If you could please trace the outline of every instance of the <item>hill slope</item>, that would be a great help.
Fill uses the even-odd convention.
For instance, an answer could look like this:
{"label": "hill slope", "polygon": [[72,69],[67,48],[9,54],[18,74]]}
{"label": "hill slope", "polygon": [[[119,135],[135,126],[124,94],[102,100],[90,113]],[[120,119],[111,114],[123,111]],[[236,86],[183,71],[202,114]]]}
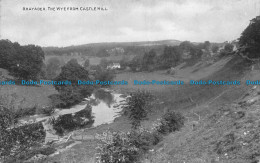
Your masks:
{"label": "hill slope", "polygon": [[[154,148],[155,150],[147,155],[143,162],[177,163],[256,163],[260,161],[260,112],[259,108],[260,102],[260,86],[247,86],[243,83],[247,80],[255,80],[259,79],[259,69],[255,70],[250,70],[250,64],[239,57],[234,57],[219,71],[204,79],[241,80],[242,84],[238,86],[215,88],[211,87],[205,91],[197,89],[195,93],[190,93],[194,103],[193,107],[189,107],[189,110],[183,111],[187,119],[185,126],[181,131],[168,135],[165,140]],[[197,94],[198,98],[197,99],[195,94]]]}
{"label": "hill slope", "polygon": [[146,51],[148,51],[151,49],[157,49],[155,50],[160,51],[162,50],[164,46],[173,46],[178,45],[182,42],[181,41],[175,40],[163,40],[159,41],[154,41],[132,42],[124,42],[98,43],[94,43],[81,45],[64,47],[47,47],[43,48],[44,51],[46,55],[75,55],[92,56],[105,57],[109,55],[133,55],[131,54],[137,55],[142,54]]}

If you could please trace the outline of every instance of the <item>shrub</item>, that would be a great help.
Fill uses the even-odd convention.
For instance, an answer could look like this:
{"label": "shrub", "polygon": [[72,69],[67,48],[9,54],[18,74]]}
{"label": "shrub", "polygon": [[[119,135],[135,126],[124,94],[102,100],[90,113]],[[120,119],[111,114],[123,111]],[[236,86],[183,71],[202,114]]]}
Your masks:
{"label": "shrub", "polygon": [[130,138],[130,133],[117,132],[111,133],[112,132],[108,132],[106,133],[102,133],[104,134],[99,136],[101,136],[100,141],[97,148],[97,161],[101,162],[110,163],[133,163],[137,161],[139,156],[139,150],[135,145],[131,143]]}
{"label": "shrub", "polygon": [[108,131],[98,136],[100,140],[97,149],[97,161],[109,163],[131,163],[138,162],[139,158],[145,153],[154,145],[158,144],[162,139],[162,138],[161,134],[155,131],[151,131],[146,129],[140,128],[137,130],[131,130],[133,131],[127,133],[121,132],[113,132]]}
{"label": "shrub", "polygon": [[[30,151],[22,152],[19,157],[20,158],[16,158],[20,161],[28,160],[29,159],[36,155],[41,154],[47,156],[52,154],[56,152],[56,149],[55,148],[51,146],[46,146],[48,147],[38,147],[28,150]],[[11,158],[9,161],[11,162],[15,162],[16,161]]]}
{"label": "shrub", "polygon": [[36,114],[37,106],[36,104],[35,106],[26,108],[21,108],[15,111],[14,110],[15,118],[16,119],[17,119],[21,117],[35,115]]}
{"label": "shrub", "polygon": [[4,130],[4,132],[1,132],[0,139],[0,158],[3,157],[19,157],[19,155],[25,152],[26,152],[32,147],[43,142],[45,138],[46,134],[44,130],[43,126],[41,122],[37,122],[39,123],[28,124],[9,129]]}
{"label": "shrub", "polygon": [[53,94],[47,97],[50,98],[51,102],[51,105],[59,108],[67,106],[66,105],[66,103],[61,99],[61,95],[59,94]]}
{"label": "shrub", "polygon": [[91,107],[89,104],[86,108],[80,111],[75,113],[75,115],[71,114],[60,115],[57,119],[52,118],[51,123],[53,126],[53,128],[59,135],[63,135],[65,131],[71,131],[75,129],[84,127],[89,125],[90,126],[93,124],[94,120],[93,120]]}
{"label": "shrub", "polygon": [[124,108],[124,114],[127,115],[132,122],[131,121],[132,127],[132,128],[136,128],[140,126],[141,125],[141,121],[147,118],[147,115],[149,111],[151,106],[151,102],[154,98],[154,97],[151,93],[144,91],[138,91],[136,92],[131,94],[129,99],[125,107]]}
{"label": "shrub", "polygon": [[141,129],[139,130],[133,130],[130,134],[130,140],[132,144],[133,144],[139,149],[140,153],[144,153],[149,150],[151,146],[158,144],[162,139],[162,135],[156,131],[152,131],[145,129]]}
{"label": "shrub", "polygon": [[48,79],[53,79],[60,73],[61,67],[60,59],[56,57],[52,57],[54,58],[50,58],[47,62],[46,69],[46,73],[47,73],[46,75]]}
{"label": "shrub", "polygon": [[167,113],[162,116],[162,118],[156,126],[152,130],[148,130],[144,128],[140,127],[131,131],[127,133],[121,132],[115,132],[113,133],[109,131],[97,136],[101,139],[97,148],[97,161],[101,162],[112,163],[131,163],[138,162],[141,157],[153,146],[158,144],[162,139],[164,134],[175,131],[179,130],[184,124],[184,117],[179,113],[172,112],[168,111]]}
{"label": "shrub", "polygon": [[101,71],[96,71],[94,77],[95,75],[95,80],[106,81],[112,81],[113,80],[115,76],[113,71],[109,70],[99,70]]}
{"label": "shrub", "polygon": [[172,111],[169,111],[163,115],[159,123],[156,128],[156,129],[159,133],[166,134],[176,131],[180,130],[180,129],[184,124],[184,118],[180,113],[176,113]]}
{"label": "shrub", "polygon": [[43,114],[49,116],[54,113],[55,109],[53,106],[44,106],[44,107],[37,109],[37,113],[39,114]]}
{"label": "shrub", "polygon": [[7,108],[0,105],[0,134],[1,132],[0,137],[2,133],[12,124],[13,118],[13,112],[9,111],[11,110]]}
{"label": "shrub", "polygon": [[252,19],[250,24],[249,25],[242,33],[240,39],[239,37],[239,42],[240,46],[244,46],[245,48],[245,52],[248,52],[248,54],[247,54],[249,58],[259,58],[260,46],[260,21],[257,17],[253,19]]}

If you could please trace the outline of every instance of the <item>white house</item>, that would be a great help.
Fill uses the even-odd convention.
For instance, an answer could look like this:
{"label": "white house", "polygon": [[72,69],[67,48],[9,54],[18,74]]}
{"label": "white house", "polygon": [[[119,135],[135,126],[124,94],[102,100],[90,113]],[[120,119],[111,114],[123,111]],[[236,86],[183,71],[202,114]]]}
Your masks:
{"label": "white house", "polygon": [[111,63],[113,64],[109,64],[107,67],[107,69],[120,69],[121,67],[119,63]]}

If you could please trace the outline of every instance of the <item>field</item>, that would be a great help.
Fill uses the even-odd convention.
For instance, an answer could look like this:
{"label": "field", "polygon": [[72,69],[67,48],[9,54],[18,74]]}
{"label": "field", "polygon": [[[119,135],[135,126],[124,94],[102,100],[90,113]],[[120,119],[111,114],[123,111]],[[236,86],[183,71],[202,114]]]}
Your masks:
{"label": "field", "polygon": [[205,78],[218,71],[224,67],[227,62],[229,62],[231,58],[230,57],[226,57],[226,58],[221,59],[217,62],[210,64],[208,64],[204,62],[198,62],[198,63],[194,65],[189,67],[183,68],[179,66],[175,68],[175,74],[171,75],[172,74],[167,74],[167,71],[165,70],[150,72],[123,72],[116,74],[116,78],[113,80],[118,81],[124,80],[129,82],[129,84],[127,85],[121,85],[113,86],[113,89],[120,90],[130,91],[133,90],[144,89],[152,91],[166,91],[170,89],[170,90],[183,89],[184,86],[178,85],[134,85],[134,80],[142,81],[146,80],[147,81],[157,80],[155,81],[177,81],[179,80],[184,81],[185,85],[189,85],[190,80],[200,80]]}
{"label": "field", "polygon": [[[150,90],[157,98],[154,102],[154,104],[150,111],[148,120],[143,121],[142,126],[146,128],[151,128],[156,120],[168,110],[172,110],[180,112],[186,117],[185,125],[181,131],[166,136],[163,141],[153,148],[153,152],[147,154],[143,160],[146,163],[158,162],[163,163],[181,163],[184,159],[188,162],[208,162],[212,159],[217,159],[217,155],[207,153],[206,149],[214,153],[213,149],[207,148],[211,144],[215,142],[220,141],[219,138],[224,136],[224,132],[228,132],[229,125],[228,122],[223,120],[222,127],[214,126],[214,122],[211,122],[212,116],[217,114],[219,109],[228,104],[238,101],[252,88],[244,85],[224,87],[212,86],[191,86],[187,84],[183,86],[135,86],[130,84],[126,86],[114,86],[111,88],[123,92],[131,92],[140,89]],[[165,71],[147,72],[126,72],[117,74],[116,80],[126,80],[130,81],[137,80],[181,80],[188,81],[191,79],[197,80],[202,79],[222,80],[227,79],[240,79],[244,82],[246,78],[251,79],[259,70],[248,73],[248,75],[242,60],[238,58],[225,58],[213,64],[209,65],[194,65],[194,67],[187,67],[178,71],[178,77],[169,75]],[[76,161],[74,162],[87,162],[92,163],[94,159],[93,155],[95,152],[93,148],[97,142],[93,140],[86,141],[74,146],[63,153],[47,159],[50,161],[57,161],[68,159],[64,162]],[[76,135],[88,135],[93,136],[97,133],[102,133],[108,129],[116,131],[126,131],[131,129],[126,117],[123,116],[117,119],[114,123],[103,125],[91,130],[86,130],[83,132],[76,133]],[[215,129],[211,131],[210,127],[204,129],[204,125],[211,126]],[[242,66],[244,70],[242,72],[240,67],[236,65]],[[195,66],[198,70],[194,72]],[[204,142],[204,138],[209,140]],[[70,156],[76,156],[72,158],[68,158]],[[218,136],[215,132],[219,132]],[[184,73],[180,76],[181,72]],[[195,123],[196,131],[194,127]]]}
{"label": "field", "polygon": [[[236,115],[237,109],[244,112],[243,108],[235,107],[251,89],[253,87],[244,85],[236,86],[193,86],[188,84],[190,80],[206,80],[210,79],[215,80],[240,80],[243,82],[248,79],[255,80],[259,79],[259,69],[252,71],[244,62],[240,57],[227,57],[211,64],[201,62],[189,67],[177,67],[174,75],[167,74],[166,70],[162,71],[148,72],[120,72],[116,74],[115,81],[126,80],[130,83],[125,86],[114,86],[110,88],[124,93],[128,93],[140,89],[148,90],[157,97],[149,113],[149,119],[142,122],[142,126],[146,128],[151,128],[157,119],[168,110],[172,110],[180,112],[185,116],[186,120],[185,125],[181,131],[166,136],[162,142],[153,147],[153,152],[147,154],[142,162],[180,163],[184,160],[191,163],[200,162],[209,162],[212,160],[225,160],[225,152],[219,155],[215,152],[217,142],[225,142],[226,135],[230,134],[232,126],[234,121],[238,123],[232,116],[230,120],[225,114]],[[63,148],[61,153],[47,158],[44,162],[86,162],[93,163],[95,155],[95,148],[98,142],[95,138],[97,133],[101,134],[107,130],[118,131],[129,131],[131,127],[126,116],[121,116],[112,123],[102,125],[92,129],[86,129],[74,131],[71,141],[78,144],[69,148]],[[9,94],[16,93],[19,104],[24,99],[23,106],[32,106],[36,104],[46,105],[50,102],[47,96],[56,92],[53,87],[48,87],[2,86],[1,92],[9,92]],[[183,80],[186,84],[179,86],[143,85],[137,86],[133,85],[133,80],[137,80],[141,81],[146,80],[150,81],[155,80]],[[246,114],[254,116],[253,117],[247,116],[242,120],[244,124],[253,125],[248,123],[250,118],[258,118],[252,113],[259,112],[255,109]],[[226,147],[220,146],[217,150],[222,150]],[[227,148],[232,148],[232,144],[227,144]],[[227,154],[234,157],[235,153]],[[87,136],[87,140],[80,139]],[[254,104],[254,109],[258,106]],[[231,163],[237,163],[238,160]],[[255,142],[251,141],[251,145]],[[42,92],[39,95],[38,91]]]}
{"label": "field", "polygon": [[[46,56],[45,57],[45,63],[47,63],[50,58],[56,57],[60,59],[61,63],[65,64],[66,63],[70,60],[74,58],[77,59],[77,60],[79,64],[83,64],[87,58],[88,59],[90,60],[90,65],[97,65],[101,62],[99,61],[103,58],[109,60],[107,61],[112,61],[119,62],[123,57],[122,55],[116,56],[102,57],[102,58],[98,57],[86,56],[69,56],[65,55],[61,56],[48,55]],[[131,59],[135,56],[133,55],[129,55],[126,57],[124,58]]]}
{"label": "field", "polygon": [[[57,93],[53,86],[49,85],[51,86],[42,85],[44,86],[32,86],[12,85],[0,85],[0,96],[7,98],[9,101],[14,100],[15,109],[16,108],[30,108],[36,106],[43,107],[41,106],[46,106],[50,105],[50,100],[48,97],[49,95]],[[1,69],[2,75],[6,77],[7,78],[11,78],[13,77],[9,76],[7,71],[3,69]]]}
{"label": "field", "polygon": [[53,86],[46,86],[36,87],[32,86],[28,87],[29,86],[22,86],[16,85],[14,86],[3,86],[0,89],[1,90],[0,95],[5,96],[11,96],[15,99],[16,107],[20,106],[21,108],[25,108],[37,106],[41,107],[44,106],[49,106],[50,104],[50,100],[48,97],[49,95],[57,93]]}

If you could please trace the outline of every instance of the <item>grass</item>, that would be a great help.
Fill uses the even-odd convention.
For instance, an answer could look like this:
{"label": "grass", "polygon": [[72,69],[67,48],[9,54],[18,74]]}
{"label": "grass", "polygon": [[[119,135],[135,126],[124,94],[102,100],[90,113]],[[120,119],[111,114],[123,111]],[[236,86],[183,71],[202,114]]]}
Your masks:
{"label": "grass", "polygon": [[[207,139],[212,136],[215,131],[208,128],[204,130],[202,124],[199,131],[199,126],[193,129],[193,124],[198,125],[193,121],[198,121],[205,118],[209,115],[214,113],[218,109],[217,105],[222,105],[227,104],[241,97],[241,95],[248,88],[243,86],[239,87],[233,86],[235,87],[197,86],[192,86],[188,85],[180,86],[141,86],[137,87],[130,84],[127,86],[115,86],[111,89],[116,89],[122,92],[130,92],[139,89],[144,89],[152,91],[157,97],[157,99],[154,104],[149,115],[149,120],[143,121],[142,124],[145,128],[151,128],[152,124],[168,110],[172,110],[181,112],[185,115],[186,119],[185,127],[182,130],[170,135],[166,137],[164,141],[155,147],[157,153],[148,154],[147,157],[155,162],[174,162],[174,159],[182,161],[190,158],[194,162],[202,162],[211,157],[206,151],[207,149],[205,146],[209,144],[203,144],[201,140]],[[173,76],[169,76],[163,70],[149,73],[141,72],[135,73],[129,72],[118,74],[115,80],[126,80],[130,81],[135,80],[155,80],[159,79],[166,80],[177,80]],[[120,116],[114,123],[103,125],[93,129],[77,133],[80,135],[95,135],[95,133],[101,133],[106,130],[109,129],[117,131],[126,131],[130,130],[131,126],[128,120],[126,117]],[[234,67],[234,65],[230,64],[224,68],[226,71],[221,70],[230,59],[226,60],[225,59],[220,61],[222,63],[216,63],[221,67],[216,69],[212,68],[211,66],[216,67],[216,65],[207,66],[212,70],[212,77],[210,72],[206,72],[210,78],[218,80],[225,79],[227,75],[231,78],[237,77],[240,78],[237,73],[241,73],[239,68]],[[92,162],[93,155],[87,155],[83,156],[84,151],[88,151],[88,153],[94,153],[94,149],[91,148],[92,143],[87,143],[85,142],[76,146],[72,147],[69,153],[59,155],[48,159],[53,160],[58,160],[71,154],[76,151],[77,157],[74,157],[78,163],[87,160],[90,160],[86,162]],[[187,71],[180,77],[189,81],[189,76],[192,72],[188,73],[188,70],[183,69],[182,71]],[[205,74],[201,74],[200,70],[196,72],[201,78],[205,78]],[[202,132],[208,136],[203,136]],[[186,155],[181,153],[183,152],[188,154]],[[190,66],[189,69],[193,70]],[[188,148],[192,145],[191,149]],[[196,135],[202,135],[199,137]]]}
{"label": "grass", "polygon": [[46,158],[48,159],[43,161],[43,162],[47,162],[66,163],[87,163],[94,163],[95,155],[96,141],[86,141],[79,144],[78,144],[67,150],[66,150],[60,154],[56,155],[54,157]]}
{"label": "grass", "polygon": [[[50,106],[51,104],[51,100],[47,97],[52,94],[56,94],[57,92],[53,86],[52,85],[32,86],[26,86],[15,84],[17,85],[0,85],[0,96],[6,99],[8,105],[12,102],[16,110],[18,109],[31,108],[35,107],[36,106],[41,108],[45,106]],[[3,77],[0,76],[0,80],[4,81],[13,79],[13,77],[9,75],[7,70],[3,69],[0,68],[0,71]]]}
{"label": "grass", "polygon": [[135,91],[139,89],[142,89],[152,91],[159,91],[166,90],[170,88],[172,89],[173,88],[182,87],[179,85],[134,85],[134,80],[142,81],[146,80],[147,81],[157,80],[158,81],[162,81],[167,80],[165,81],[170,81],[181,80],[167,74],[166,75],[166,71],[156,71],[154,72],[135,72],[137,73],[131,72],[125,72],[116,74],[115,81],[121,81],[123,80],[128,81],[128,85],[120,85],[112,86],[112,89],[117,90],[119,90],[123,92],[128,92]]}
{"label": "grass", "polygon": [[[192,86],[187,84],[183,86],[134,86],[131,82],[126,86],[114,86],[111,88],[126,93],[140,89],[150,90],[157,97],[149,115],[149,120],[142,122],[142,125],[147,128],[151,127],[155,120],[160,117],[168,110],[180,111],[186,118],[185,127],[180,131],[171,134],[165,137],[163,141],[154,147],[154,152],[149,153],[145,156],[147,160],[152,160],[159,163],[183,163],[183,161],[194,163],[199,162],[225,162],[229,161],[233,163],[245,162],[254,159],[258,156],[252,156],[252,149],[259,147],[252,145],[259,143],[249,139],[249,148],[242,150],[236,147],[240,139],[234,138],[231,142],[228,138],[234,133],[236,135],[245,130],[249,131],[257,135],[255,126],[259,122],[257,118],[259,114],[258,104],[254,104],[252,110],[245,112],[245,108],[236,105],[236,101],[241,100],[241,97],[246,94],[251,87],[243,85],[237,86]],[[197,80],[201,79],[228,80],[235,80],[258,79],[260,73],[256,70],[249,73],[247,63],[245,63],[239,58],[233,58],[228,57],[220,60],[208,66],[202,64],[198,64],[178,70],[176,76],[170,76],[164,71],[159,71],[147,73],[145,72],[136,72],[138,73],[126,72],[117,74],[115,80],[126,80],[130,82],[134,80],[181,80],[188,81],[191,79]],[[96,143],[95,141],[85,141],[53,157],[47,158],[46,162],[93,162]],[[114,123],[98,126],[98,128],[75,131],[75,135],[93,136],[97,133],[102,133],[108,129],[119,131],[128,131],[131,127],[129,121],[126,117],[122,116],[116,119]],[[238,111],[244,111],[247,115],[238,119],[235,118]],[[230,158],[226,158],[226,152],[231,152],[227,154]],[[233,128],[238,125],[239,129]]]}
{"label": "grass", "polygon": [[[99,61],[103,58],[98,57],[80,56],[65,56],[67,55],[59,56],[52,55],[48,55],[46,56],[45,57],[45,62],[47,62],[50,58],[57,57],[60,59],[61,63],[66,63],[70,60],[74,58],[77,59],[78,63],[83,64],[85,60],[85,59],[89,59],[90,63],[90,65],[97,65],[101,62]],[[120,62],[119,61],[124,58],[123,57],[122,55],[118,55],[120,56],[116,56],[102,57],[108,60],[116,61]],[[127,58],[129,59],[131,59],[135,56],[133,55],[128,55]]]}
{"label": "grass", "polygon": [[48,97],[49,95],[57,93],[53,86],[44,86],[44,85],[40,87],[29,86],[11,85],[3,85],[5,86],[0,86],[0,96],[13,96],[11,97],[15,98],[15,108],[30,108],[36,106],[42,107],[51,105],[51,102],[49,98]]}
{"label": "grass", "polygon": [[[187,122],[185,127],[179,132],[169,135],[164,141],[164,142],[156,147],[159,152],[156,154],[150,155],[151,159],[159,158],[161,155],[166,156],[165,162],[172,162],[177,163],[185,161],[186,162],[197,162],[194,160],[201,160],[201,162],[210,162],[213,160],[217,162],[244,163],[253,161],[260,155],[259,146],[259,136],[260,132],[258,124],[259,124],[259,109],[256,109],[258,105],[256,104],[252,105],[250,109],[246,109],[234,103],[219,107],[211,105],[206,109],[212,109],[212,113],[206,116],[193,127],[191,126],[192,122]],[[243,135],[245,132],[249,132],[248,136]],[[164,163],[164,161],[159,159],[158,162]],[[163,147],[163,151],[159,151],[161,147]]]}
{"label": "grass", "polygon": [[[185,103],[192,103],[191,100],[182,100],[179,105],[174,100],[169,102],[184,113],[187,119],[186,126],[180,131],[167,136],[164,141],[155,147],[155,152],[151,153],[146,156],[150,161],[164,163],[184,163],[182,162],[195,163],[199,162],[202,163],[214,162],[223,163],[238,163],[253,162],[259,159],[260,153],[258,145],[260,132],[259,127],[259,109],[255,109],[260,105],[256,103],[248,108],[243,108],[237,104],[239,101],[244,100],[242,97],[249,92],[252,92],[250,87],[243,84],[242,85],[233,87],[200,87],[187,90],[174,96],[174,99],[183,99],[185,94],[192,98],[193,103],[196,103],[196,105],[185,107]],[[242,61],[237,58],[236,60],[232,60],[222,69],[210,76],[209,77],[220,80],[223,79],[240,79],[243,83],[248,79],[256,79],[256,70],[252,72],[247,71],[247,66]],[[242,136],[245,131],[249,132],[248,137]],[[164,100],[168,100],[166,96]]]}

